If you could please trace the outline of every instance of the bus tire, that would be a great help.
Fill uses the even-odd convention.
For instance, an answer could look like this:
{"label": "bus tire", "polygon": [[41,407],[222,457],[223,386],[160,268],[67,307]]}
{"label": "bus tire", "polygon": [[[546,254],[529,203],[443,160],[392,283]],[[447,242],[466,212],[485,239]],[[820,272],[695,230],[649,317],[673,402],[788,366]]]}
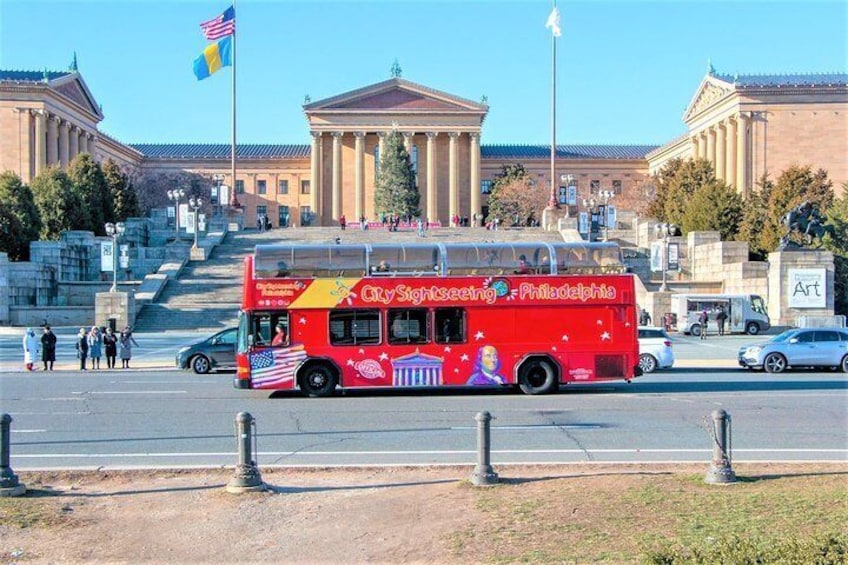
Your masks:
{"label": "bus tire", "polygon": [[760,330],[759,325],[755,322],[749,322],[746,326],[745,330],[748,335],[756,335],[758,334]]}
{"label": "bus tire", "polygon": [[322,364],[313,364],[306,367],[300,372],[299,379],[300,388],[305,395],[311,397],[324,397],[331,396],[335,390],[337,379],[334,371],[326,365]]}
{"label": "bus tire", "polygon": [[529,395],[547,394],[555,391],[558,386],[557,372],[553,364],[548,359],[532,359],[525,362],[521,367],[519,371],[518,383],[522,392]]}

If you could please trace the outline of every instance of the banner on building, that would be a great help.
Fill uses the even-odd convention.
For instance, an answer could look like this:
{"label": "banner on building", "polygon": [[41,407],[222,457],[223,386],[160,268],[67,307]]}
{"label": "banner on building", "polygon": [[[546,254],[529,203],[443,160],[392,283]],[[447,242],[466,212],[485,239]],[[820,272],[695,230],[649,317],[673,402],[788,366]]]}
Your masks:
{"label": "banner on building", "polygon": [[650,267],[652,272],[663,272],[663,241],[655,241],[651,242],[650,253]]}
{"label": "banner on building", "polygon": [[580,234],[589,234],[589,217],[588,212],[584,211],[580,211],[578,215],[578,230]]}
{"label": "banner on building", "polygon": [[185,204],[179,204],[179,226],[186,226],[188,221],[188,217],[192,214],[189,213],[189,207],[187,203]]}
{"label": "banner on building", "polygon": [[168,206],[167,209],[167,216],[169,220],[169,221],[174,219],[176,214],[176,208],[173,206]]}
{"label": "banner on building", "polygon": [[573,185],[569,185],[567,188],[567,204],[570,206],[577,206],[577,186]]}
{"label": "banner on building", "polygon": [[122,244],[119,246],[120,252],[119,258],[120,260],[120,269],[129,269],[129,244]]}
{"label": "banner on building", "polygon": [[565,186],[560,185],[559,187],[558,196],[558,200],[559,204],[566,204],[567,202],[567,187]]}
{"label": "banner on building", "polygon": [[198,217],[198,228],[199,232],[205,232],[206,230],[206,215],[205,213],[201,213]]}
{"label": "banner on building", "polygon": [[827,290],[827,269],[822,268],[818,269],[788,269],[789,308],[827,308],[826,288]]}
{"label": "banner on building", "polygon": [[615,206],[611,205],[607,205],[606,210],[606,217],[605,222],[606,220],[605,226],[615,229],[616,225],[617,218],[617,214]]}
{"label": "banner on building", "polygon": [[114,265],[114,246],[113,241],[103,241],[101,244],[101,266],[100,268],[101,272],[112,272]]}
{"label": "banner on building", "polygon": [[195,222],[196,214],[190,214],[186,217],[186,221],[183,225],[185,226],[187,234],[195,234]]}
{"label": "banner on building", "polygon": [[668,262],[667,269],[670,271],[676,271],[680,269],[679,260],[679,243],[674,242],[668,244]]}

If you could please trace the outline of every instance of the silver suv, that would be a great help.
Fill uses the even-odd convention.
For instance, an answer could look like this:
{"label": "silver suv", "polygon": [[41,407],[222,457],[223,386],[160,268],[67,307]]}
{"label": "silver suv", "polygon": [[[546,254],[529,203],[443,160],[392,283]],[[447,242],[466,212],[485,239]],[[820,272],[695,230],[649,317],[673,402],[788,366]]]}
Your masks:
{"label": "silver suv", "polygon": [[840,368],[844,372],[848,372],[848,330],[840,328],[790,329],[763,343],[741,346],[738,352],[738,364],[744,368],[762,369],[770,373],[781,373],[789,367],[823,367]]}

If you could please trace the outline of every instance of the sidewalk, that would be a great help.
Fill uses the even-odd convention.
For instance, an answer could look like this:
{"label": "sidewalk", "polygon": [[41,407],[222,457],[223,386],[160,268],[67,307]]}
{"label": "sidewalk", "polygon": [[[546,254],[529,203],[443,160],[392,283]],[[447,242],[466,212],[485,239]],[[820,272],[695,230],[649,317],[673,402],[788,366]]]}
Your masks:
{"label": "sidewalk", "polygon": [[[131,365],[130,369],[122,369],[120,366],[120,359],[116,360],[116,369],[107,369],[105,358],[101,358],[101,369],[90,369],[90,359],[87,366],[89,366],[88,372],[94,374],[104,372],[139,371],[177,370],[173,363],[169,364],[162,361],[131,360]],[[40,360],[35,363],[35,370],[30,372],[26,371],[23,362],[22,357],[20,362],[0,362],[0,372],[9,373],[43,374],[43,365]],[[78,360],[64,361],[54,363],[54,368],[53,372],[80,372]]]}

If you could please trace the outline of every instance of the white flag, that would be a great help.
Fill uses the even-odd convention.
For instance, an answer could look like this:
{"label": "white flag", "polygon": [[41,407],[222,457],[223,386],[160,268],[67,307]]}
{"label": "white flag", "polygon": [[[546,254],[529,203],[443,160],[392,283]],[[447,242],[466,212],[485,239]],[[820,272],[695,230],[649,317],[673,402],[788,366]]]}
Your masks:
{"label": "white flag", "polygon": [[557,6],[554,6],[553,9],[548,18],[545,27],[550,28],[554,37],[561,37],[560,17],[560,13]]}

